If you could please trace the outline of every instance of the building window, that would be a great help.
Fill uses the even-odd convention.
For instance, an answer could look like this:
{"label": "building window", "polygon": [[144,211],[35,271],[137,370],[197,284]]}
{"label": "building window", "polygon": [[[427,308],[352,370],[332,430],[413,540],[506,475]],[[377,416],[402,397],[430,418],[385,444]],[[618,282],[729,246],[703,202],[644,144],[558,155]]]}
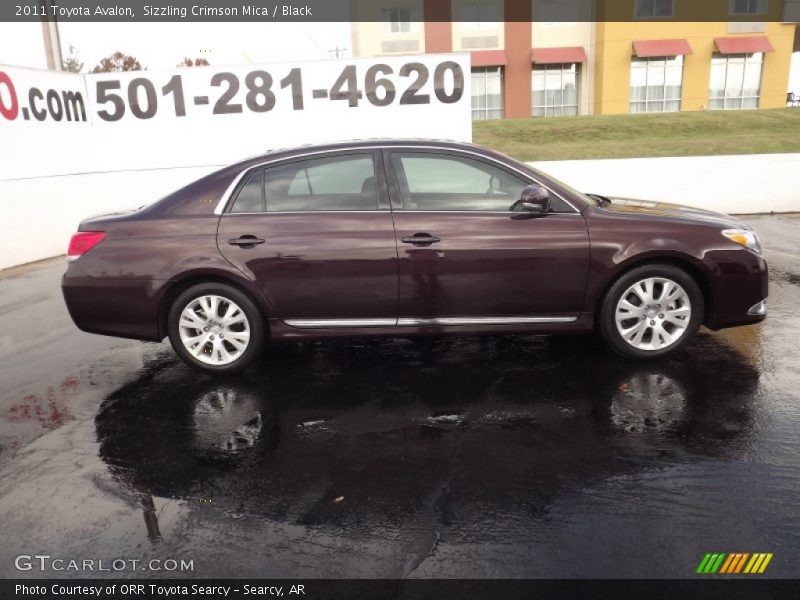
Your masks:
{"label": "building window", "polygon": [[564,116],[573,116],[578,114],[579,65],[575,63],[560,64],[535,65],[533,70],[532,85],[532,116],[537,117]]}
{"label": "building window", "polygon": [[383,9],[382,13],[383,29],[384,33],[409,33],[414,31],[415,17],[415,10],[412,8],[394,8],[390,9]]}
{"label": "building window", "polygon": [[503,119],[503,72],[502,67],[487,67],[473,68],[471,72],[472,106],[472,120]]}
{"label": "building window", "polygon": [[712,58],[709,100],[709,109],[747,109],[758,108],[759,103],[763,57],[763,53],[754,53],[750,54],[739,54],[723,55],[715,54]]}
{"label": "building window", "polygon": [[461,6],[460,15],[461,25],[462,29],[474,30],[489,29],[496,29],[499,27],[500,15],[499,5],[495,2],[488,2],[484,3],[479,3],[465,4]]}
{"label": "building window", "polygon": [[589,8],[584,0],[533,0],[533,15],[538,25],[550,27],[571,26],[576,25],[579,20],[587,15]]}
{"label": "building window", "polygon": [[683,56],[670,57],[633,58],[631,72],[630,113],[659,112],[679,112],[681,105],[683,66]]}
{"label": "building window", "polygon": [[768,0],[730,0],[729,5],[729,10],[730,14],[734,15],[763,14],[767,12]]}
{"label": "building window", "polygon": [[635,0],[635,18],[669,18],[673,17],[674,11],[674,5],[673,0]]}

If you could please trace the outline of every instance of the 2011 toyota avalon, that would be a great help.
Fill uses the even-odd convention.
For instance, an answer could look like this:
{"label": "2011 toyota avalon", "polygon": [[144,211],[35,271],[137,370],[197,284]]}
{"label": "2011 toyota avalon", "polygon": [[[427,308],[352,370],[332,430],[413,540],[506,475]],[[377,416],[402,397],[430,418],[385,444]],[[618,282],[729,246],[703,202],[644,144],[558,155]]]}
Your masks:
{"label": "2011 toyota avalon", "polygon": [[585,195],[532,168],[493,151],[467,144],[435,141],[367,141],[275,151],[217,171],[138,211],[85,220],[71,240],[62,288],[70,314],[80,330],[157,342],[168,336],[179,357],[200,371],[219,373],[240,370],[256,357],[266,340],[298,340],[336,336],[402,336],[410,334],[509,333],[574,333],[598,330],[615,353],[633,359],[661,358],[688,345],[701,324],[716,329],[759,322],[766,317],[767,269],[756,233],[731,216],[675,205]]}

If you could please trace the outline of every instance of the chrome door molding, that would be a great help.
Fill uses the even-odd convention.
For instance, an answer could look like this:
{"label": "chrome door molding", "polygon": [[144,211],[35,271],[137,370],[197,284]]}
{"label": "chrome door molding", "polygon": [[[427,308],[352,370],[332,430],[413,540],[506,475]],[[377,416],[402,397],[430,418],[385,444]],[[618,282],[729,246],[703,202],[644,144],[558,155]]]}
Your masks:
{"label": "chrome door molding", "polygon": [[433,326],[497,325],[555,324],[577,322],[577,316],[529,316],[511,317],[492,316],[488,317],[471,317],[407,318],[391,319],[292,319],[284,321],[287,325],[297,328],[343,328],[366,327],[400,327]]}
{"label": "chrome door molding", "polygon": [[286,324],[292,327],[301,328],[341,328],[364,327],[391,327],[396,325],[397,319],[387,319],[375,318],[373,319],[297,319],[285,320]]}
{"label": "chrome door molding", "polygon": [[577,317],[567,317],[545,316],[537,317],[531,316],[509,317],[494,317],[449,317],[427,318],[402,318],[398,319],[398,326],[420,326],[433,325],[448,326],[471,325],[507,325],[540,324],[568,323],[577,321]]}

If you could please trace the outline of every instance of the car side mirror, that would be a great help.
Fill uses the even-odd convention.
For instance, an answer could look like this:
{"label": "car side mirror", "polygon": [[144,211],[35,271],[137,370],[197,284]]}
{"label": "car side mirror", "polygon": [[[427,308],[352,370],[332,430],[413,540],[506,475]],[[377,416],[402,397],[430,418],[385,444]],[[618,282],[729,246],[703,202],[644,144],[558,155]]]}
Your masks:
{"label": "car side mirror", "polygon": [[515,211],[542,215],[547,213],[550,208],[550,200],[548,190],[539,184],[531,184],[523,189],[518,200],[513,207]]}

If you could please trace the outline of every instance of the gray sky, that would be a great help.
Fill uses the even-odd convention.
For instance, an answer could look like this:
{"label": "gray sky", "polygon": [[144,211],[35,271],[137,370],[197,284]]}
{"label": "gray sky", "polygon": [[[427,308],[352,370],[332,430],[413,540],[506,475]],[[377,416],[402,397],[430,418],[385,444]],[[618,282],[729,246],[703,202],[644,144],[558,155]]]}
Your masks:
{"label": "gray sky", "polygon": [[[65,58],[72,45],[87,72],[101,60],[117,50],[136,56],[142,65],[149,69],[172,68],[185,57],[193,58],[204,57],[213,65],[234,64],[329,58],[336,47],[348,49],[341,56],[350,56],[350,23],[339,23],[60,23],[59,28],[62,48]],[[0,63],[41,68],[46,68],[40,23],[0,23]]]}
{"label": "gray sky", "polygon": [[[145,67],[151,69],[172,68],[185,57],[193,58],[206,57],[212,65],[218,65],[330,58],[335,47],[348,49],[341,55],[350,56],[350,23],[279,23],[61,23],[60,30],[63,51],[66,57],[70,46],[74,46],[86,72],[97,64],[100,59],[118,50],[135,55]],[[46,64],[42,44],[40,23],[0,23],[0,64],[45,68]],[[800,53],[794,53],[792,62],[789,89],[800,95]]]}

